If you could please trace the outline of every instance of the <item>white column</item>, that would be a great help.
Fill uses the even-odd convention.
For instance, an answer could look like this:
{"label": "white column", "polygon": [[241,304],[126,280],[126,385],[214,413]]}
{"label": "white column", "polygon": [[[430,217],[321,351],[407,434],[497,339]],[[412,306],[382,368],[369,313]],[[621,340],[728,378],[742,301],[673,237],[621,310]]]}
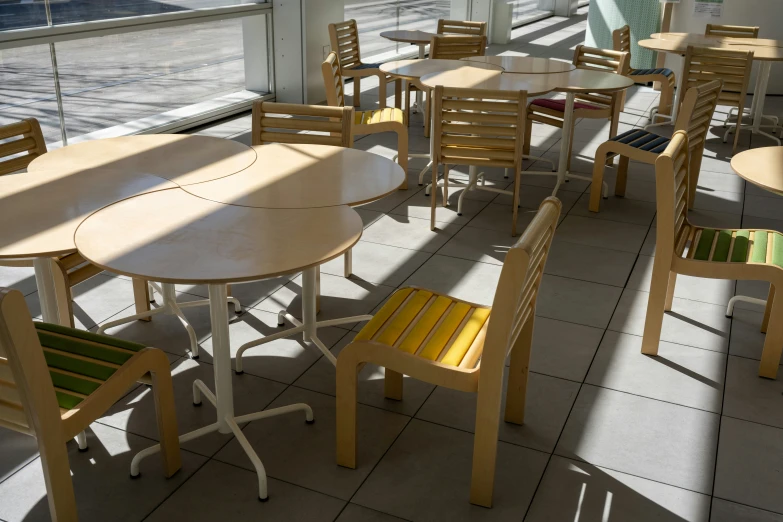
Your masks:
{"label": "white column", "polygon": [[267,92],[273,87],[270,83],[269,56],[268,51],[272,47],[268,45],[267,16],[265,15],[242,18],[245,79],[245,88],[250,91]]}

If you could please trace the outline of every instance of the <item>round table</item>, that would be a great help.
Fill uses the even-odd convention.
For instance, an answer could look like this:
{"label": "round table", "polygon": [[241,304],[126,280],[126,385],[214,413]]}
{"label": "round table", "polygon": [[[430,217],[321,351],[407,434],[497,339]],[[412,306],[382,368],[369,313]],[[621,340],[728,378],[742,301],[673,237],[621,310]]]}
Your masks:
{"label": "round table", "polygon": [[143,172],[171,180],[181,186],[212,180],[235,173],[250,166],[256,159],[255,152],[249,147],[236,141],[219,138],[189,135],[167,134],[129,136],[83,142],[48,152],[33,161],[28,168],[28,172],[35,172],[42,169],[75,170],[97,167],[126,172]]}
{"label": "round table", "polygon": [[[652,35],[651,39],[640,40],[638,44],[642,47],[655,51],[681,55],[686,54],[688,46],[713,47],[754,52],[754,61],[760,61],[760,68],[757,78],[750,110],[752,118],[750,129],[753,134],[762,134],[775,141],[780,145],[780,139],[774,135],[761,130],[763,118],[771,119],[776,123],[772,128],[777,129],[777,117],[762,114],[770,76],[772,63],[778,61],[783,61],[783,41],[746,38],[712,37],[697,34],[681,33],[657,33]],[[672,112],[672,122],[676,119],[678,111],[679,97],[682,93],[682,72],[678,78],[678,86],[675,94],[676,98]]]}
{"label": "round table", "polygon": [[511,73],[534,74],[550,74],[555,73],[568,72],[576,69],[576,66],[571,63],[547,58],[512,56],[483,56],[479,57],[471,57],[461,59],[475,63],[482,63],[496,65],[502,68],[504,72]]}
{"label": "round table", "polygon": [[64,170],[40,169],[35,172],[0,176],[0,195],[4,203],[0,206],[0,221],[6,224],[0,231],[0,259],[33,259],[36,281],[43,320],[50,323],[67,324],[64,317],[60,319],[54,292],[53,269],[53,257],[75,253],[74,233],[80,222],[94,211],[121,199],[148,192],[177,187],[174,183],[160,177],[136,172],[115,171],[104,169],[84,169],[71,172]]}
{"label": "round table", "polygon": [[[381,31],[380,36],[388,40],[400,43],[406,43],[418,46],[418,58],[421,60],[426,57],[426,46],[430,44],[432,37],[437,34],[418,30],[391,30],[382,32]],[[416,108],[421,107],[422,101],[422,92],[416,92]]]}
{"label": "round table", "polygon": [[[217,408],[217,419],[215,423],[179,437],[182,443],[212,432],[233,433],[254,465],[259,479],[259,499],[267,499],[267,483],[263,465],[238,426],[242,423],[295,411],[305,411],[307,421],[312,422],[312,410],[305,404],[298,404],[238,417],[234,415],[228,318],[226,311],[226,282],[250,281],[303,271],[302,299],[304,312],[302,332],[316,337],[315,308],[316,273],[319,265],[344,253],[358,241],[362,233],[362,220],[354,210],[346,206],[338,206],[308,209],[267,209],[221,204],[191,195],[178,187],[126,199],[105,207],[84,220],[75,232],[74,240],[81,255],[96,265],[116,273],[175,284],[208,284],[215,379],[214,395],[202,381],[194,381],[194,403],[200,403],[202,394]],[[132,473],[137,475],[139,460],[160,450],[158,445],[140,452],[133,458]]]}
{"label": "round table", "polygon": [[380,70],[388,75],[417,83],[421,77],[431,74],[458,69],[466,69],[470,70],[481,69],[500,72],[504,69],[501,66],[489,63],[473,62],[467,63],[461,60],[431,59],[424,60],[400,60],[388,62],[381,65]]}

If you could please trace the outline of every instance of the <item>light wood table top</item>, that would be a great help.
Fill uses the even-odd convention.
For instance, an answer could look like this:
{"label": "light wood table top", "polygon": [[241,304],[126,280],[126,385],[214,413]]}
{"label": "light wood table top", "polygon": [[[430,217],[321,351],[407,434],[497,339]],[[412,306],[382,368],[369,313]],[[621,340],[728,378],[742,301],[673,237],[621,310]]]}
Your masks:
{"label": "light wood table top", "polygon": [[311,209],[266,209],[227,205],[206,200],[192,195],[178,187],[126,199],[101,209],[82,222],[75,234],[75,243],[81,255],[94,264],[116,273],[167,283],[198,284],[217,284],[255,280],[291,273],[329,261],[351,248],[362,235],[362,220],[351,207],[342,206]]}
{"label": "light wood table top", "polygon": [[380,32],[380,36],[391,41],[414,44],[417,45],[425,45],[430,43],[431,39],[436,34],[418,30],[393,30],[389,31]]}
{"label": "light wood table top", "polygon": [[75,251],[74,232],[80,223],[94,211],[125,198],[151,191],[174,188],[175,184],[163,178],[134,172],[88,169],[70,173],[60,170],[47,170],[0,176],[0,221],[4,224],[0,231],[0,258],[18,258],[51,257]]}
{"label": "light wood table top", "polygon": [[258,159],[252,166],[236,174],[209,182],[188,186],[183,189],[190,193],[213,201],[242,206],[272,208],[311,208],[344,205],[358,205],[379,199],[397,190],[404,181],[406,175],[398,164],[377,154],[359,150],[321,145],[268,144],[254,147]]}
{"label": "light wood table top", "polygon": [[768,191],[783,196],[783,147],[779,146],[758,148],[744,151],[734,156],[731,161],[731,167],[741,178]]}
{"label": "light wood table top", "polygon": [[530,96],[539,96],[553,91],[562,92],[611,92],[623,90],[635,84],[630,78],[612,73],[580,69],[564,73],[544,74],[531,74],[503,73],[488,71],[457,70],[427,75],[421,78],[421,83],[429,88],[433,88],[438,85],[455,88],[468,88],[492,91],[527,91]]}
{"label": "light wood table top", "polygon": [[418,60],[400,60],[388,62],[381,65],[380,70],[389,75],[409,80],[417,80],[423,76],[430,74],[435,73],[453,70],[472,69],[479,69],[495,71],[502,71],[501,67],[497,65],[475,62],[468,63],[460,60],[432,59],[422,59]]}
{"label": "light wood table top", "polygon": [[256,159],[255,153],[250,147],[232,140],[200,136],[166,134],[129,136],[84,142],[64,147],[47,153],[34,160],[28,168],[28,173],[43,169],[57,169],[75,171],[80,169],[101,168],[119,171],[147,173],[169,179],[180,186],[212,180],[238,172],[250,166]]}
{"label": "light wood table top", "polygon": [[688,46],[709,47],[749,51],[754,51],[754,60],[765,61],[783,61],[783,47],[774,45],[767,45],[771,43],[783,43],[775,40],[763,40],[744,38],[727,38],[707,37],[703,35],[683,33],[657,33],[650,39],[641,40],[637,43],[642,47],[657,51],[685,55]]}
{"label": "light wood table top", "polygon": [[499,66],[507,73],[538,74],[546,74],[566,72],[577,69],[572,63],[545,58],[516,56],[483,56],[464,58],[461,60],[477,63],[491,64]]}

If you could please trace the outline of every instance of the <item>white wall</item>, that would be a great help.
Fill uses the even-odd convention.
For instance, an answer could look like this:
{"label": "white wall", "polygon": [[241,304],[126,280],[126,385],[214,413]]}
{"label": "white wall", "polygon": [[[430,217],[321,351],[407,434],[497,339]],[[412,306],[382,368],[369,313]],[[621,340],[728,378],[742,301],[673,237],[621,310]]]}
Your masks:
{"label": "white wall", "polygon": [[[671,32],[686,32],[703,34],[707,23],[756,26],[760,26],[760,37],[765,38],[783,40],[783,0],[724,0],[723,16],[719,18],[694,18],[693,13],[695,0],[681,0],[681,4],[674,4],[671,28]],[[773,63],[768,94],[783,94],[783,62]],[[667,60],[667,65],[677,71],[681,70],[681,58],[668,55]]]}

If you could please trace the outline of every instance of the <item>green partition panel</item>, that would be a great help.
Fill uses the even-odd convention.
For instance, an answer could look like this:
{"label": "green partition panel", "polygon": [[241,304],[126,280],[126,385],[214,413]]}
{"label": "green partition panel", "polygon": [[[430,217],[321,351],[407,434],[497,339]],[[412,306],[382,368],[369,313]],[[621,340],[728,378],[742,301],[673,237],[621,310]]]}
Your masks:
{"label": "green partition panel", "polygon": [[638,69],[655,67],[655,52],[639,47],[637,42],[660,30],[661,14],[662,5],[659,0],[591,0],[588,15],[588,26],[586,36],[586,45],[608,49],[612,49],[612,31],[627,24],[631,27],[632,41],[632,59],[631,66]]}

